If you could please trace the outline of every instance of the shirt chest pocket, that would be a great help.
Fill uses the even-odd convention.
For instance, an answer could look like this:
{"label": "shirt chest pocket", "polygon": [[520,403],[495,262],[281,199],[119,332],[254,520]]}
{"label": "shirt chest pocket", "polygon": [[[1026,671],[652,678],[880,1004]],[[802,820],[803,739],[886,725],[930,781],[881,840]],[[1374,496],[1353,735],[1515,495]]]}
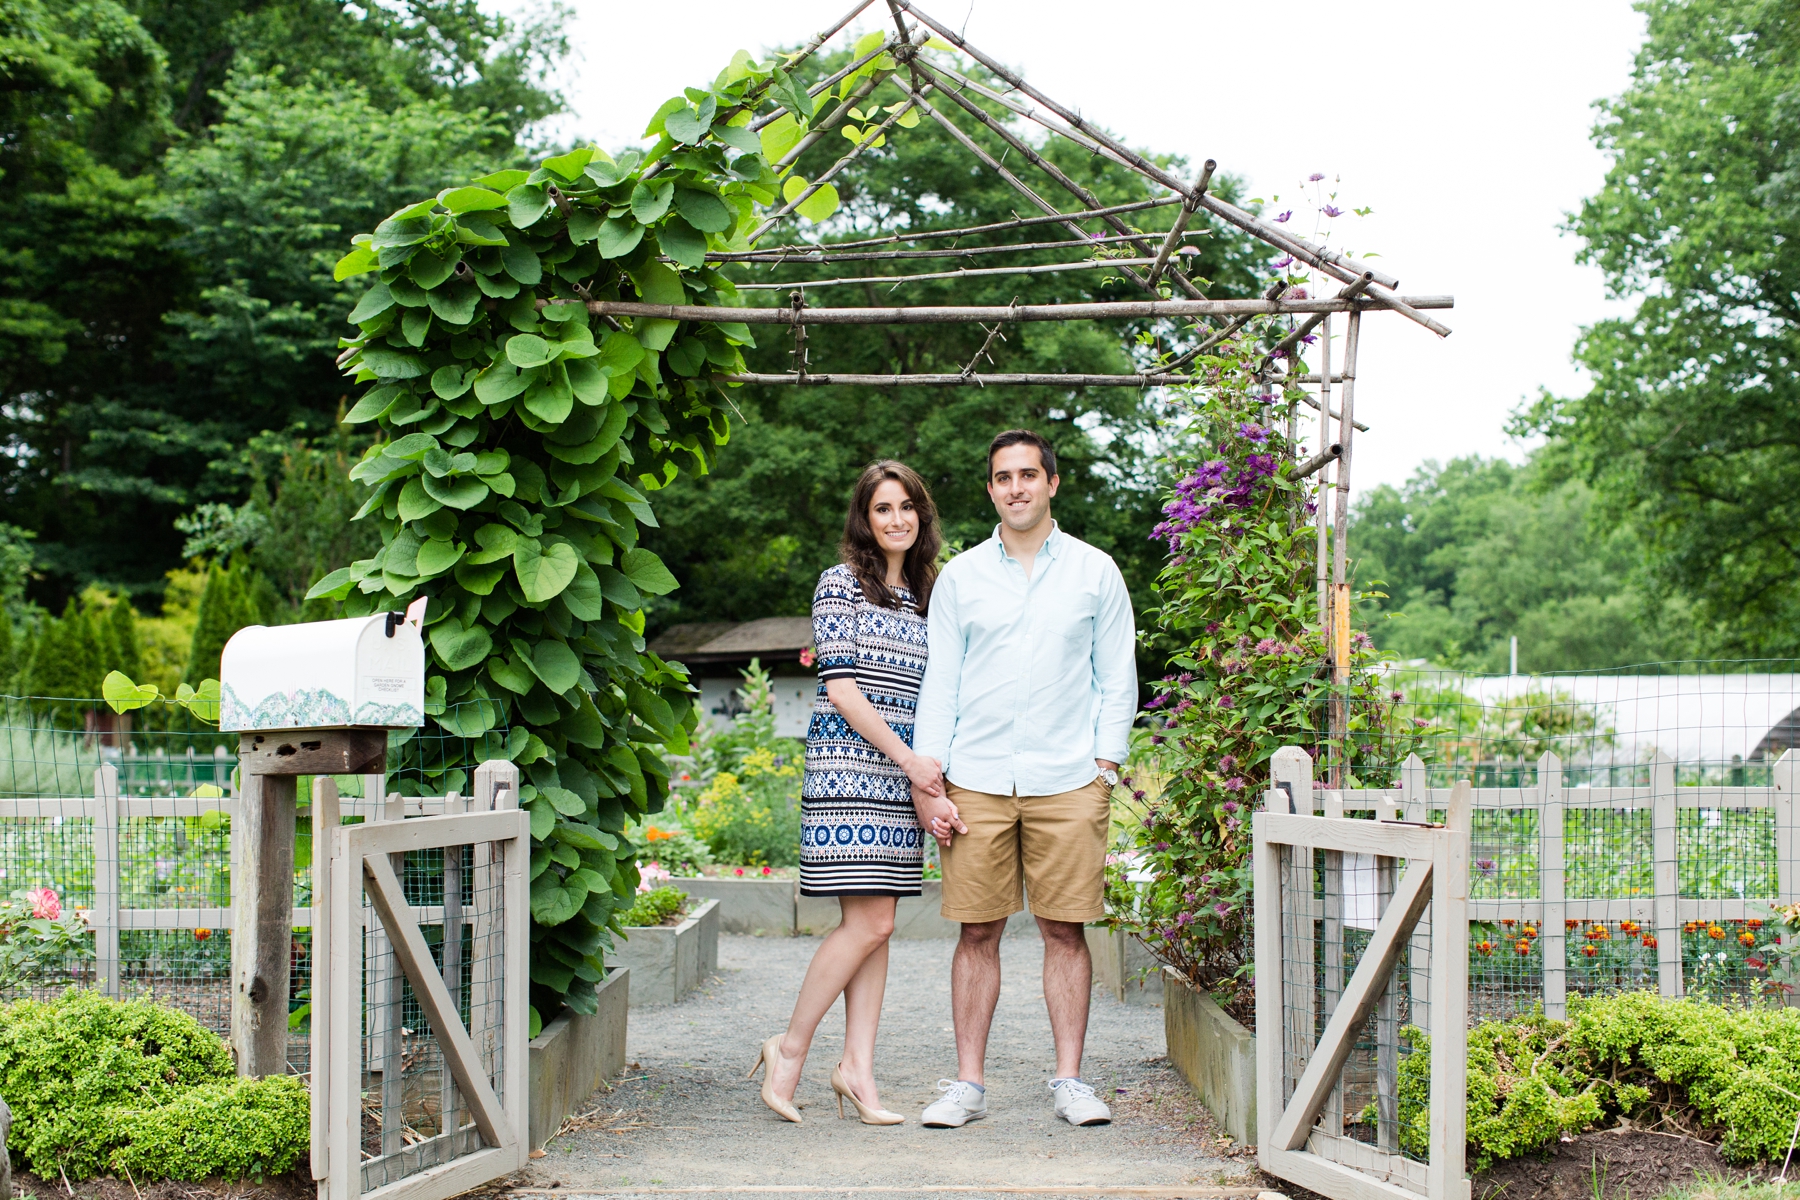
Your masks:
{"label": "shirt chest pocket", "polygon": [[1042,602],[1035,623],[1040,643],[1048,648],[1062,643],[1076,649],[1092,646],[1097,605],[1094,596],[1078,595],[1047,598]]}

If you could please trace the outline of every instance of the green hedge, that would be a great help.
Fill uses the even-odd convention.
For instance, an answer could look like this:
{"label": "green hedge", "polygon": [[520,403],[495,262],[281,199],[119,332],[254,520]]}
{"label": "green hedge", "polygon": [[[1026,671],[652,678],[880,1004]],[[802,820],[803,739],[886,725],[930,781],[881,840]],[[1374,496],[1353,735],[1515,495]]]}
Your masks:
{"label": "green hedge", "polygon": [[[1612,1123],[1622,1115],[1641,1126],[1685,1132],[1718,1142],[1723,1157],[1737,1163],[1778,1159],[1787,1151],[1800,1109],[1800,1009],[1719,1005],[1695,1000],[1666,1000],[1651,991],[1570,1000],[1568,1021],[1551,1021],[1540,1015],[1480,1025],[1468,1034],[1468,1138],[1473,1168],[1547,1149],[1561,1136]],[[1421,1155],[1429,1150],[1429,1038],[1410,1026],[1405,1032],[1415,1049],[1402,1065],[1398,1084],[1402,1148]],[[1372,1104],[1361,1119],[1374,1120]]]}
{"label": "green hedge", "polygon": [[9,1146],[17,1162],[49,1180],[64,1172],[73,1181],[128,1168],[134,1177],[194,1179],[278,1173],[291,1169],[310,1143],[307,1091],[294,1079],[237,1080],[226,1044],[191,1016],[148,1000],[114,1002],[96,993],[71,990],[52,1002],[24,1000],[0,1007],[0,1090],[15,1115]]}

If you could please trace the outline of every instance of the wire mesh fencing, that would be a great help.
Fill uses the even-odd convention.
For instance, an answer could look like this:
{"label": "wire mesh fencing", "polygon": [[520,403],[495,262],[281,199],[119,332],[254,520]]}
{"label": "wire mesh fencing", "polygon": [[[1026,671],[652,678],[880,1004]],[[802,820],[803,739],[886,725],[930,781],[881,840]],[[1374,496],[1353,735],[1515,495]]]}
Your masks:
{"label": "wire mesh fencing", "polygon": [[1564,1012],[1569,996],[1638,988],[1744,1002],[1783,1002],[1793,999],[1770,978],[1771,906],[1800,902],[1800,836],[1795,799],[1800,766],[1800,664],[1785,661],[1731,664],[1661,664],[1655,669],[1531,677],[1394,671],[1384,719],[1361,722],[1367,728],[1410,730],[1411,759],[1386,761],[1379,744],[1361,747],[1358,772],[1341,795],[1347,815],[1371,816],[1382,799],[1406,805],[1412,820],[1439,820],[1452,781],[1467,779],[1475,786],[1469,886],[1470,1018],[1506,1016],[1542,1005],[1553,1014]]}
{"label": "wire mesh fencing", "polygon": [[[69,986],[99,988],[122,998],[147,996],[187,1012],[223,1037],[230,1026],[233,883],[232,818],[238,798],[237,733],[225,734],[176,705],[160,702],[120,715],[95,700],[0,697],[0,892],[14,917],[41,916],[53,907],[72,931],[64,954],[27,956],[10,970],[0,967],[0,999],[50,996]],[[412,798],[411,815],[442,809],[426,799],[469,790],[476,763],[516,752],[524,734],[499,725],[476,737],[451,736],[438,727],[391,732],[387,774],[338,778],[345,824],[363,821],[390,793]],[[294,920],[290,950],[290,1069],[309,1070],[312,965],[313,829],[308,810],[312,779],[301,777],[295,835]]]}

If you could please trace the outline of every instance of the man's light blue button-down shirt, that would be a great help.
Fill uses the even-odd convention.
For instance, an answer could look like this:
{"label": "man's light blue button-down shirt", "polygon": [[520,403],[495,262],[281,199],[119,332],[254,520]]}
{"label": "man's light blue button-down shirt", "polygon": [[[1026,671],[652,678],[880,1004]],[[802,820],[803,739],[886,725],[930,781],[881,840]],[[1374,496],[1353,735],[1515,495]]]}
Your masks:
{"label": "man's light blue button-down shirt", "polygon": [[1123,578],[1110,556],[1054,527],[1027,576],[1022,564],[1007,552],[996,530],[994,536],[947,563],[929,597],[929,657],[920,693],[913,749],[942,763],[948,779],[959,786],[991,794],[1050,795],[1081,788],[1097,776],[1096,758],[1123,763],[1137,705],[1133,615]]}

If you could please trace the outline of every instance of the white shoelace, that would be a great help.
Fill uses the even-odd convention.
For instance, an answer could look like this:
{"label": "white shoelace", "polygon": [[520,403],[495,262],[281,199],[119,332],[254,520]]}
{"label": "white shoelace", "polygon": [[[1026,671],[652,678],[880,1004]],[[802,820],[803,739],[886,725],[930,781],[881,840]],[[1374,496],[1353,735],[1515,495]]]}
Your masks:
{"label": "white shoelace", "polygon": [[1052,1085],[1052,1090],[1066,1089],[1064,1094],[1070,1097],[1093,1099],[1097,1097],[1093,1087],[1078,1079],[1065,1079],[1058,1084]]}
{"label": "white shoelace", "polygon": [[960,1080],[939,1079],[937,1086],[937,1091],[947,1094],[945,1098],[959,1103],[963,1102],[969,1091],[973,1090],[972,1086]]}

